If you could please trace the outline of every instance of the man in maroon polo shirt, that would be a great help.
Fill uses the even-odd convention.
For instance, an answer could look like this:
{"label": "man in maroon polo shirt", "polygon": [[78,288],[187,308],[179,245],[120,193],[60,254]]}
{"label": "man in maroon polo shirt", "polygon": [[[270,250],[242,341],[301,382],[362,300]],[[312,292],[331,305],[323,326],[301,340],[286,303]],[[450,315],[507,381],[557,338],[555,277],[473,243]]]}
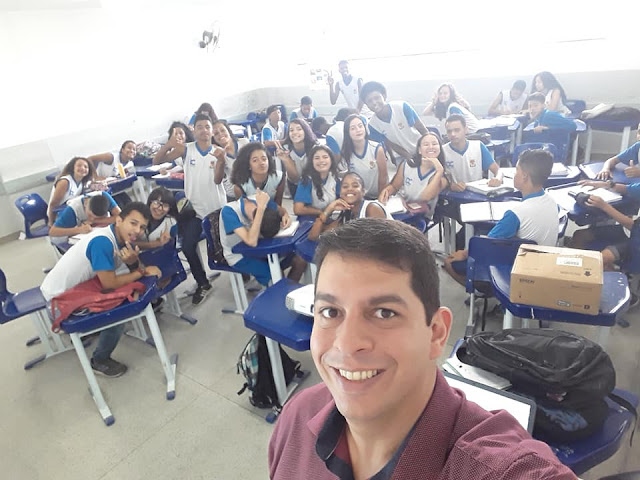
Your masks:
{"label": "man in maroon polo shirt", "polygon": [[532,438],[511,415],[503,411],[491,413],[466,400],[461,392],[448,386],[436,363],[446,346],[452,319],[450,309],[440,306],[438,271],[426,237],[417,230],[402,223],[383,219],[357,219],[321,236],[316,256],[318,270],[311,349],[315,364],[324,382],[301,392],[285,405],[269,444],[270,477],[274,479],[402,479],[463,480],[524,479],[566,480],[578,478],[560,463],[547,445]]}

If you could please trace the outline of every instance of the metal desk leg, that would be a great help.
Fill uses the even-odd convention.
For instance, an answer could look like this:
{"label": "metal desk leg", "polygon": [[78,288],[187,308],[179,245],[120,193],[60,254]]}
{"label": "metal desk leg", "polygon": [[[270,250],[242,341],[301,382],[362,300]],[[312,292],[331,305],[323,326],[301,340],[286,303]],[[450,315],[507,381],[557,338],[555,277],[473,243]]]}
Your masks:
{"label": "metal desk leg", "polygon": [[573,144],[572,151],[571,161],[571,165],[575,166],[577,163],[578,146],[579,140],[579,134],[577,134]]}
{"label": "metal desk leg", "polygon": [[175,397],[176,382],[175,376],[177,360],[177,353],[169,357],[161,333],[152,307],[149,303],[142,314],[146,317],[148,326],[154,341],[156,349],[158,353],[167,382],[167,389],[166,396],[167,400],[173,400]]}
{"label": "metal desk leg", "polygon": [[591,127],[587,125],[587,137],[585,149],[585,162],[583,163],[590,163],[592,147],[592,137],[593,131]]}
{"label": "metal desk leg", "polygon": [[146,199],[147,197],[146,195],[144,183],[144,178],[142,182],[139,177],[137,177],[133,184],[135,195],[140,202],[145,203],[146,203]]}
{"label": "metal desk leg", "polygon": [[625,126],[623,130],[622,135],[620,151],[621,152],[627,149],[629,145],[629,141],[631,128],[629,126]]}
{"label": "metal desk leg", "polygon": [[509,310],[505,309],[505,312],[503,320],[503,330],[505,329],[509,329],[513,328],[513,318],[514,318],[512,314]]}
{"label": "metal desk leg", "polygon": [[474,235],[474,228],[473,224],[467,223],[465,225],[464,223],[465,235],[465,249],[468,250],[469,248],[469,244],[470,240]]}

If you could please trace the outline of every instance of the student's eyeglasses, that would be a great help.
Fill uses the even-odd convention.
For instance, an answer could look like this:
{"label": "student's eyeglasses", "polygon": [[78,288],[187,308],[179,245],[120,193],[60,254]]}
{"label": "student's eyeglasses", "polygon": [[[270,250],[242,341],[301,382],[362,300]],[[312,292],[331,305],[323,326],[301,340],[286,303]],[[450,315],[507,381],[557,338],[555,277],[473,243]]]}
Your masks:
{"label": "student's eyeglasses", "polygon": [[170,209],[170,204],[168,203],[163,203],[162,201],[158,200],[153,200],[151,203],[152,206],[156,208]]}

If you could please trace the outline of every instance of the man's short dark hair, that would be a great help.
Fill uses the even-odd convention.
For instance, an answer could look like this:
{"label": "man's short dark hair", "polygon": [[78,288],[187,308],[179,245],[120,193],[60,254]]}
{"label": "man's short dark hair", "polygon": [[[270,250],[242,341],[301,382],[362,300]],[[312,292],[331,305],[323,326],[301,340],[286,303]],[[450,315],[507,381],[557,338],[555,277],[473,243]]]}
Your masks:
{"label": "man's short dark hair", "polygon": [[270,105],[266,110],[266,115],[268,116],[272,113],[280,109],[280,105],[274,104],[275,105]]}
{"label": "man's short dark hair", "polygon": [[312,105],[312,100],[310,96],[303,96],[300,101],[301,105]]}
{"label": "man's short dark hair", "polygon": [[[394,268],[411,272],[411,288],[420,299],[425,309],[427,325],[430,325],[432,317],[440,307],[439,294],[439,278],[435,260],[430,248],[428,238],[415,228],[399,221],[375,218],[363,218],[348,222],[333,230],[323,233],[319,238],[319,242],[315,255],[314,262],[317,266],[317,278],[321,276],[322,264],[329,253],[336,253],[346,259],[352,258],[369,260],[379,262]],[[359,280],[354,278],[354,283]]]}
{"label": "man's short dark hair", "polygon": [[534,149],[532,150],[527,150],[521,153],[518,160],[518,164],[522,170],[526,171],[530,175],[532,183],[537,186],[543,186],[549,177],[551,173],[554,161],[553,156],[549,151],[542,149]]}
{"label": "man's short dark hair", "polygon": [[379,82],[374,81],[370,81],[365,83],[360,90],[360,99],[363,103],[367,103],[365,100],[369,94],[375,92],[380,92],[384,99],[388,98],[387,97],[387,92],[385,86]]}
{"label": "man's short dark hair", "polygon": [[523,80],[516,80],[513,85],[512,88],[517,90],[524,91],[526,88],[526,82]]}
{"label": "man's short dark hair", "polygon": [[527,102],[533,101],[538,102],[544,104],[546,100],[545,95],[539,92],[537,92],[532,94],[527,98]]}
{"label": "man's short dark hair", "polygon": [[334,121],[344,121],[348,116],[353,114],[357,114],[359,112],[355,109],[351,108],[345,108],[340,108],[334,118]]}
{"label": "man's short dark hair", "polygon": [[455,121],[460,121],[464,129],[467,125],[466,120],[464,116],[459,114],[452,114],[446,119],[445,124],[445,125]]}
{"label": "man's short dark hair", "polygon": [[324,135],[330,126],[326,119],[322,116],[318,116],[312,120],[311,124],[311,128],[316,135],[320,134]]}
{"label": "man's short dark hair", "polygon": [[282,218],[280,214],[277,210],[270,208],[266,208],[264,212],[261,225],[260,232],[263,238],[272,238],[279,232]]}
{"label": "man's short dark hair", "polygon": [[92,213],[98,217],[102,217],[106,216],[109,211],[109,207],[110,203],[109,198],[105,195],[101,194],[91,196],[89,200],[89,208]]}
{"label": "man's short dark hair", "polygon": [[123,220],[133,211],[140,213],[146,220],[148,223],[151,219],[151,213],[149,207],[145,204],[141,202],[130,202],[121,209],[120,216]]}
{"label": "man's short dark hair", "polygon": [[194,127],[199,121],[203,121],[205,120],[212,124],[213,124],[213,121],[211,117],[207,114],[203,114],[199,113],[200,114],[197,114],[194,120]]}

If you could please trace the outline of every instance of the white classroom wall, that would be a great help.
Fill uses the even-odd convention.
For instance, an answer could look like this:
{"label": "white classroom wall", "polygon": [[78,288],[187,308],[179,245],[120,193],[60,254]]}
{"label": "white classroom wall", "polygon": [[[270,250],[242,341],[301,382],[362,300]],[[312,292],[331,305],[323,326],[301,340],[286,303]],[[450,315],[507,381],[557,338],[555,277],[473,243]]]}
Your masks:
{"label": "white classroom wall", "polygon": [[[294,108],[302,95],[311,94],[320,113],[330,117],[340,105],[330,106],[327,87],[310,90],[310,68],[330,69],[337,75],[337,60],[350,58],[352,70],[365,78],[385,82],[391,99],[405,99],[421,111],[440,82],[451,80],[479,114],[484,114],[494,95],[520,77],[530,84],[533,74],[544,69],[556,73],[571,98],[582,98],[591,106],[600,102],[640,106],[640,58],[636,53],[635,22],[639,8],[633,2],[609,2],[607,9],[585,10],[584,2],[537,1],[535,8],[506,1],[484,2],[459,1],[435,8],[424,2],[400,2],[379,7],[373,2],[327,0],[321,3],[285,0],[270,12],[259,9],[262,1],[229,2],[197,0],[0,0],[0,156],[0,238],[21,229],[21,218],[12,201],[22,193],[35,191],[48,199],[51,184],[44,183],[44,176],[75,156],[115,150],[126,138],[141,141],[162,135],[173,119],[186,119],[203,100],[212,103],[220,117],[238,118],[274,102]],[[195,46],[201,34],[215,19],[221,27],[220,47],[212,54]],[[618,146],[615,139],[599,142],[605,152]],[[563,28],[550,28],[542,23],[550,17]]]}

